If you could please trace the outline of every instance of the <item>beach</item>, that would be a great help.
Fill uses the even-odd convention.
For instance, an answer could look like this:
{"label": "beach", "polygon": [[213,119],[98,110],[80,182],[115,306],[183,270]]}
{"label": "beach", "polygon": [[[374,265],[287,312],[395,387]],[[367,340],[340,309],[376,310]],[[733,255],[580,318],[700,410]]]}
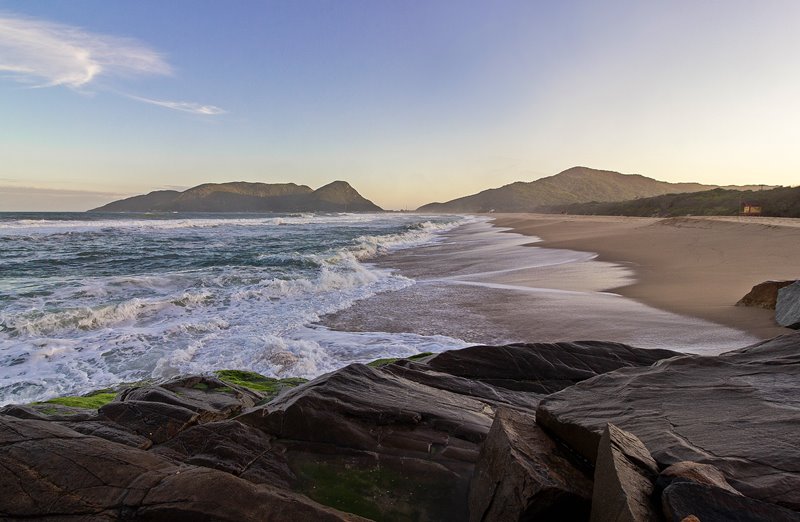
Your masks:
{"label": "beach", "polygon": [[593,339],[713,355],[789,331],[773,324],[771,311],[733,306],[754,284],[771,278],[792,278],[800,229],[791,222],[785,226],[774,222],[742,223],[723,220],[671,220],[514,214],[492,215],[449,232],[439,242],[376,259],[376,264],[417,282],[401,290],[379,294],[324,318],[322,324],[335,330],[399,332],[455,337],[470,343],[551,342]]}
{"label": "beach", "polygon": [[789,332],[774,323],[774,311],[755,308],[735,307],[735,303],[755,285],[768,280],[787,280],[800,278],[800,220],[779,218],[743,217],[685,217],[668,219],[595,216],[562,216],[527,214],[498,214],[493,223],[517,233],[542,239],[536,246],[571,249],[598,253],[597,260],[629,266],[636,274],[634,282],[610,290],[657,308],[737,328],[763,339]]}

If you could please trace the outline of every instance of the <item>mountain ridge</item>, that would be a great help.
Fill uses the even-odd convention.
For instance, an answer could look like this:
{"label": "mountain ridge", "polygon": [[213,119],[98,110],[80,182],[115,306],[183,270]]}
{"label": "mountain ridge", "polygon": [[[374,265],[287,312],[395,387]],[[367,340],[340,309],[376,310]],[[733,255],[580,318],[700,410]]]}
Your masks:
{"label": "mountain ridge", "polygon": [[204,183],[183,191],[165,190],[156,191],[115,201],[89,211],[94,212],[283,212],[310,211],[333,211],[378,212],[383,210],[371,201],[363,197],[348,182],[337,180],[314,190],[307,186],[293,183],[270,183],[248,182]]}
{"label": "mountain ridge", "polygon": [[698,183],[671,183],[657,180],[638,174],[624,174],[613,171],[577,166],[565,170],[555,175],[542,178],[529,182],[518,181],[496,188],[486,190],[442,203],[430,203],[419,207],[416,211],[427,212],[528,212],[535,211],[543,207],[593,202],[607,202],[631,200],[673,193],[690,193],[718,188],[718,185],[706,185]]}

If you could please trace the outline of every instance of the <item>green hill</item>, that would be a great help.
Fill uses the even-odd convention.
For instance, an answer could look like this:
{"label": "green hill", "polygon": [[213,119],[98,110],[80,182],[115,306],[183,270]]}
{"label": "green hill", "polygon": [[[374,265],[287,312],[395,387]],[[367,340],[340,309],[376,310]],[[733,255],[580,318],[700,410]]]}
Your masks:
{"label": "green hill", "polygon": [[487,212],[493,210],[499,212],[526,212],[539,211],[542,207],[595,201],[600,202],[628,200],[671,193],[703,191],[716,187],[694,183],[671,183],[660,181],[640,175],[629,175],[616,172],[582,167],[574,167],[553,176],[543,178],[530,182],[516,182],[499,188],[486,190],[476,194],[460,198],[444,203],[433,203],[422,206],[417,210],[424,212]]}
{"label": "green hill", "polygon": [[237,182],[215,184],[211,183],[204,184],[182,191],[157,191],[147,194],[116,201],[90,211],[93,212],[287,212],[310,211],[381,211],[382,209],[362,196],[345,181],[336,181],[314,190],[307,186],[292,183],[276,184]]}
{"label": "green hill", "polygon": [[746,202],[759,205],[762,209],[762,215],[773,217],[800,217],[800,187],[779,187],[766,190],[755,191],[751,190],[744,191],[718,188],[701,192],[665,195],[619,202],[595,202],[576,204],[551,206],[540,209],[541,212],[578,214],[667,217],[691,215],[725,215],[734,216],[739,214],[742,204]]}

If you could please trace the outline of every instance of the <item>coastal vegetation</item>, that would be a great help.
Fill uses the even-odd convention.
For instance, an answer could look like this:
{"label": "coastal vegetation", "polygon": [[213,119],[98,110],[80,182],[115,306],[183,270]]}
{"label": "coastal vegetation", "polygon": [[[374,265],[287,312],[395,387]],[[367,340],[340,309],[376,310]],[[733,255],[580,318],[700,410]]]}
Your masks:
{"label": "coastal vegetation", "polygon": [[760,215],[772,217],[786,217],[795,218],[800,217],[800,187],[778,187],[765,190],[748,190],[744,191],[719,188],[700,192],[673,194],[616,202],[605,202],[595,201],[587,203],[553,206],[542,208],[541,212],[574,214],[583,215],[606,215],[660,217],[672,217],[690,215],[702,215],[735,216],[741,213],[745,205],[758,207]]}

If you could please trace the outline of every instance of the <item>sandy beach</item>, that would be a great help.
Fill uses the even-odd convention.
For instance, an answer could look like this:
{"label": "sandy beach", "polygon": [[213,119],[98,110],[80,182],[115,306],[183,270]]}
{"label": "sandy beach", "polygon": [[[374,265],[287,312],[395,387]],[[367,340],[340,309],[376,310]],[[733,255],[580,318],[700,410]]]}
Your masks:
{"label": "sandy beach", "polygon": [[620,342],[642,347],[661,348],[712,354],[739,347],[789,331],[774,324],[771,311],[733,306],[754,284],[770,279],[797,278],[795,261],[800,253],[800,227],[794,220],[763,220],[743,222],[724,219],[657,219],[510,214],[486,216],[449,233],[438,243],[381,257],[376,263],[415,280],[416,284],[402,290],[377,295],[323,319],[324,326],[344,331],[409,332],[425,335],[446,335],[472,343],[547,342],[590,339]]}
{"label": "sandy beach", "polygon": [[598,253],[597,259],[629,267],[635,272],[635,281],[616,287],[612,291],[657,308],[704,319],[743,330],[763,339],[789,332],[774,323],[772,311],[733,306],[755,284],[768,280],[797,279],[800,275],[800,220],[775,218],[687,217],[666,219],[595,216],[562,216],[527,214],[501,214],[493,222],[496,226],[509,228],[513,232],[536,237],[544,240],[534,244],[538,247],[562,248]]}

